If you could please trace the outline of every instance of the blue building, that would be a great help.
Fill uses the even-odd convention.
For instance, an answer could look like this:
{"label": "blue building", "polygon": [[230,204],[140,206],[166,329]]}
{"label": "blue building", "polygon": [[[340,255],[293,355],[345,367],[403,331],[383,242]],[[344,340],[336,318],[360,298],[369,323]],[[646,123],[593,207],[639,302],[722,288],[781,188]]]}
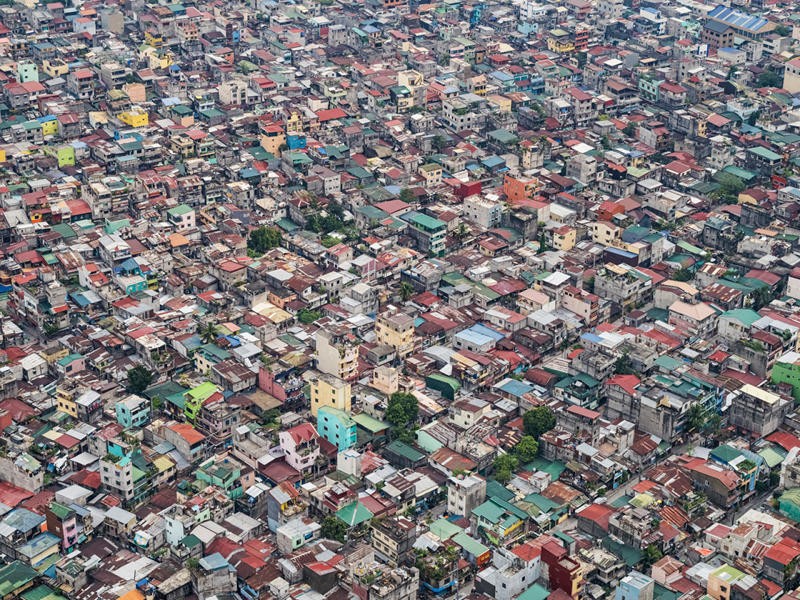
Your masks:
{"label": "blue building", "polygon": [[323,406],[319,408],[317,415],[317,430],[318,434],[337,447],[339,451],[345,450],[354,446],[357,440],[357,427],[356,423],[349,414],[341,410],[335,408]]}
{"label": "blue building", "polygon": [[637,571],[633,571],[623,578],[622,578],[616,591],[615,600],[653,600],[655,582],[652,578]]}
{"label": "blue building", "polygon": [[150,402],[146,399],[133,394],[115,404],[115,410],[118,423],[127,429],[134,427],[141,427],[148,423],[150,415]]}

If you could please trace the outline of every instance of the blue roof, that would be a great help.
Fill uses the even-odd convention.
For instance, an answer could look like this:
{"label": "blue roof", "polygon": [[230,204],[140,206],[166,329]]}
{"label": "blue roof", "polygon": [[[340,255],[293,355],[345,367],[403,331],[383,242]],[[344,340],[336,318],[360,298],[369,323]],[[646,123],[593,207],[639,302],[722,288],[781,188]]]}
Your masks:
{"label": "blue roof", "polygon": [[531,392],[534,388],[530,385],[526,383],[512,379],[509,380],[496,387],[504,392],[517,397],[520,397],[527,393]]}
{"label": "blue roof", "polygon": [[481,324],[475,324],[466,331],[472,331],[492,338],[496,341],[500,341],[506,337],[505,335],[493,329]]}
{"label": "blue roof", "polygon": [[504,82],[513,80],[513,76],[507,73],[497,70],[490,73],[491,77],[500,81]]}

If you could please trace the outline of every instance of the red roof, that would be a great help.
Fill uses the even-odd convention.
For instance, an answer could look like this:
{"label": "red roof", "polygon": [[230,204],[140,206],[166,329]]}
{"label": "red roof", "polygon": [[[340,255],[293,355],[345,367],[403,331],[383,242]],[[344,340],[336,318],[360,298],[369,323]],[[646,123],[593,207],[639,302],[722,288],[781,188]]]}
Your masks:
{"label": "red roof", "polygon": [[177,423],[169,427],[169,429],[181,436],[190,446],[203,441],[206,437],[194,428],[193,426],[187,423]]}
{"label": "red roof", "polygon": [[530,562],[541,555],[541,548],[530,543],[531,542],[527,542],[514,547],[511,551],[518,557],[525,562]]}
{"label": "red roof", "polygon": [[634,395],[636,392],[636,387],[642,382],[637,376],[628,374],[616,374],[608,379],[606,382],[607,385],[617,385],[630,395]]}
{"label": "red roof", "polygon": [[33,493],[29,491],[4,481],[0,481],[0,500],[4,504],[12,508],[17,507],[20,503],[34,495]]}
{"label": "red roof", "polygon": [[312,424],[304,423],[287,430],[287,432],[292,438],[295,444],[303,443],[319,437],[317,432]]}
{"label": "red roof", "polygon": [[577,512],[576,514],[579,518],[583,518],[592,521],[601,527],[604,531],[608,531],[610,516],[616,511],[608,505],[595,503],[586,506]]}
{"label": "red roof", "polygon": [[792,434],[780,431],[777,431],[767,436],[766,440],[777,444],[786,450],[791,451],[792,449],[800,447],[800,439]]}
{"label": "red roof", "polygon": [[778,563],[784,566],[788,565],[794,560],[800,557],[800,542],[788,538],[784,538],[773,546],[766,552],[765,557]]}
{"label": "red roof", "polygon": [[335,108],[333,109],[321,110],[316,113],[316,115],[321,123],[334,120],[345,118],[348,114],[340,108]]}

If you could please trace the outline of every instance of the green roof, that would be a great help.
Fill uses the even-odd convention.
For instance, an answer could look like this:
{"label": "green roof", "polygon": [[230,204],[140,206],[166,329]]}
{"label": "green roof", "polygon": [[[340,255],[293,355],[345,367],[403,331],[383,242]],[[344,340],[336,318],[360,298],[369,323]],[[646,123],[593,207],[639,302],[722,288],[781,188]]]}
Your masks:
{"label": "green roof", "polygon": [[66,356],[58,361],[59,366],[64,366],[68,365],[72,362],[81,358],[82,358],[82,355],[75,353],[71,353]]}
{"label": "green roof", "polygon": [[565,469],[565,465],[558,461],[552,461],[539,457],[538,457],[526,465],[524,469],[534,471],[532,470],[548,473],[553,481],[558,480],[560,476]]}
{"label": "green roof", "polygon": [[371,519],[374,515],[368,508],[359,502],[354,502],[337,511],[337,517],[351,527],[359,525]]}
{"label": "green roof", "polygon": [[23,600],[66,600],[66,597],[46,585],[40,585],[27,591],[19,597]]}
{"label": "green roof", "polygon": [[666,355],[663,355],[658,357],[655,361],[655,365],[663,368],[669,371],[673,371],[683,364],[680,360],[674,358]]}
{"label": "green roof", "polygon": [[10,597],[18,590],[39,576],[38,572],[27,565],[16,559],[15,561],[0,568],[0,597]]}
{"label": "green roof", "polygon": [[192,208],[185,204],[181,204],[172,208],[167,211],[170,216],[180,216],[188,213],[192,211]]}
{"label": "green roof", "polygon": [[407,219],[408,221],[421,226],[427,229],[433,230],[446,228],[446,224],[442,221],[433,217],[431,217],[422,213],[412,213]]}
{"label": "green roof", "polygon": [[625,562],[627,566],[632,567],[636,565],[642,560],[643,556],[642,552],[631,546],[616,542],[609,537],[604,537],[601,544],[608,550],[619,557]]}
{"label": "green roof", "polygon": [[723,444],[712,450],[711,456],[725,463],[729,463],[742,456],[742,452],[735,448],[727,444]]}
{"label": "green roof", "polygon": [[210,382],[205,382],[189,390],[186,394],[195,399],[205,400],[218,390],[217,389],[216,385]]}
{"label": "green roof", "polygon": [[770,469],[775,467],[781,464],[787,455],[778,451],[772,446],[768,446],[759,451],[758,453],[764,460]]}
{"label": "green roof", "polygon": [[439,518],[430,525],[430,532],[432,533],[441,540],[447,540],[463,532],[462,528],[444,518]]}
{"label": "green roof", "polygon": [[757,147],[748,149],[748,153],[749,152],[772,162],[781,160],[781,155],[778,154],[766,148],[759,146]]}
{"label": "green roof", "polygon": [[524,592],[518,596],[517,595],[517,600],[544,600],[549,597],[550,593],[548,589],[543,586],[539,584],[534,584]]}
{"label": "green roof", "polygon": [[503,500],[509,501],[514,498],[515,494],[503,485],[493,479],[487,481],[486,496],[489,498],[499,498]]}
{"label": "green roof", "polygon": [[57,517],[62,520],[68,518],[74,511],[68,507],[64,505],[57,502],[52,502],[50,505],[50,511]]}
{"label": "green roof", "polygon": [[56,232],[60,234],[63,238],[67,239],[75,237],[77,235],[73,229],[69,224],[65,223],[58,223],[51,226],[51,230]]}
{"label": "green roof", "polygon": [[425,455],[419,452],[407,444],[399,440],[395,440],[389,444],[386,448],[394,453],[407,459],[412,462],[418,462],[425,459]]}
{"label": "green roof", "polygon": [[364,413],[360,413],[352,416],[352,420],[358,425],[372,433],[376,433],[389,428],[389,425]]}
{"label": "green roof", "polygon": [[800,507],[800,488],[794,488],[785,491],[780,497],[779,500],[781,502],[788,502],[796,506]]}
{"label": "green roof", "polygon": [[761,315],[750,309],[735,309],[724,312],[719,316],[735,319],[748,327],[752,326],[755,322],[761,318]]}
{"label": "green roof", "polygon": [[489,552],[489,548],[485,546],[473,538],[462,531],[453,536],[451,540],[459,546],[469,554],[475,557],[479,557]]}
{"label": "green roof", "polygon": [[193,534],[189,534],[180,541],[182,545],[187,548],[192,548],[202,543],[198,537]]}

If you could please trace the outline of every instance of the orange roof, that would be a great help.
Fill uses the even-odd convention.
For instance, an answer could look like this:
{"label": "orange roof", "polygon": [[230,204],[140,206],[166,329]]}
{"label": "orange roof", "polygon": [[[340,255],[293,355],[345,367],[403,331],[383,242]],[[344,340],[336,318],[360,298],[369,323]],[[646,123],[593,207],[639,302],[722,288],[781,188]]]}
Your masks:
{"label": "orange roof", "polygon": [[185,423],[176,423],[168,428],[182,437],[185,441],[191,445],[201,442],[205,439],[204,435],[195,429],[192,425]]}

